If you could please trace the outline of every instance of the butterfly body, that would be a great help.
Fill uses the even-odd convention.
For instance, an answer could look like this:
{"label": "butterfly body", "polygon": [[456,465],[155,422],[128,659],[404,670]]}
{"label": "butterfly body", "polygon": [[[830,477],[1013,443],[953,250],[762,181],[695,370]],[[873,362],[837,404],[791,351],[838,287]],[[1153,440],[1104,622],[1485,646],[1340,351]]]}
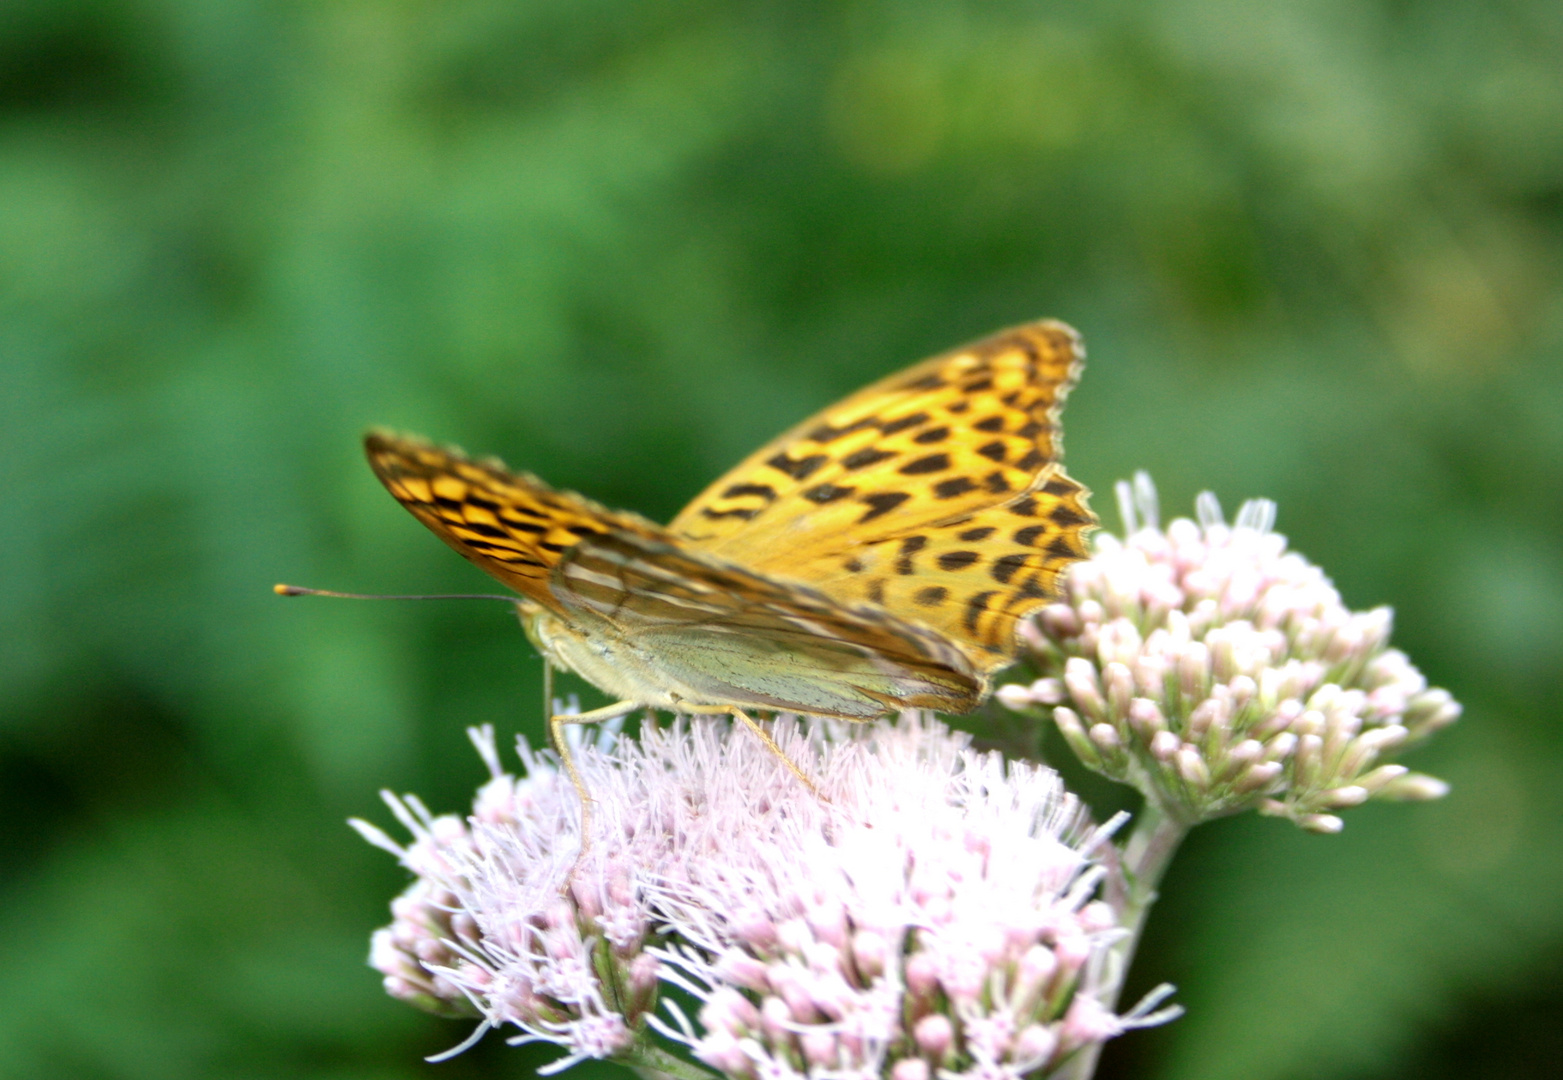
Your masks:
{"label": "butterfly body", "polygon": [[766,445],[701,494],[665,528],[518,473],[413,439],[376,432],[365,440],[371,465],[393,495],[449,545],[519,593],[528,634],[549,659],[619,698],[620,705],[700,712],[770,709],[866,721],[907,706],[966,713],[987,697],[991,674],[1016,657],[1018,621],[1055,596],[1057,577],[1069,563],[1086,556],[1085,534],[1094,524],[1083,487],[1063,473],[1057,414],[1083,359],[1077,335],[1063,324],[1046,321],[1019,327],[928,360],[860,391]]}

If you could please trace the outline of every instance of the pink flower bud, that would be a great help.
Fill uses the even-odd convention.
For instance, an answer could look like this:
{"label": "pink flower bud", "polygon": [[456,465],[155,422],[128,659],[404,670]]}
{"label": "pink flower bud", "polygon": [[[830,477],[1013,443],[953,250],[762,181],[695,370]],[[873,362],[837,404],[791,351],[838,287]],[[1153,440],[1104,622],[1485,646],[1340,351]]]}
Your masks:
{"label": "pink flower bud", "polygon": [[1209,770],[1197,748],[1185,744],[1174,754],[1174,763],[1181,778],[1190,785],[1197,788],[1207,788],[1210,783]]}
{"label": "pink flower bud", "polygon": [[1058,1045],[1058,1038],[1050,1027],[1040,1024],[1031,1024],[1022,1030],[1014,1041],[1012,1054],[1017,1063],[1030,1063],[1045,1064],[1056,1052]]}
{"label": "pink flower bud", "polygon": [[837,1037],[829,1031],[814,1028],[799,1034],[799,1040],[804,1058],[810,1065],[821,1068],[826,1068],[836,1065],[838,1061]]}
{"label": "pink flower bud", "polygon": [[993,696],[1008,709],[1019,711],[1028,708],[1034,703],[1034,698],[1029,688],[1018,684],[1006,684],[997,688]]}
{"label": "pink flower bud", "polygon": [[1323,792],[1320,796],[1318,802],[1333,809],[1340,809],[1360,805],[1368,800],[1370,793],[1366,788],[1358,785],[1347,785]]}
{"label": "pink flower bud", "polygon": [[1155,702],[1145,697],[1139,697],[1130,702],[1128,713],[1129,724],[1142,739],[1153,739],[1156,734],[1166,731],[1166,722],[1161,710]]}
{"label": "pink flower bud", "polygon": [[942,1061],[949,1052],[953,1044],[954,1036],[954,1028],[949,1018],[942,1014],[931,1014],[920,1019],[913,1027],[913,1037],[920,1053],[937,1061]]}
{"label": "pink flower bud", "polygon": [[1441,798],[1448,794],[1450,787],[1446,782],[1427,775],[1413,772],[1387,783],[1378,793],[1381,798],[1399,801],[1422,801]]}
{"label": "pink flower bud", "polygon": [[1323,834],[1335,834],[1342,830],[1344,823],[1338,816],[1327,814],[1309,814],[1298,817],[1298,824],[1307,831]]}
{"label": "pink flower bud", "polygon": [[728,987],[718,987],[705,1002],[699,1013],[700,1023],[707,1029],[720,1029],[736,1036],[744,1034],[759,1026],[760,1012],[744,995]]}
{"label": "pink flower bud", "polygon": [[1096,720],[1106,715],[1106,705],[1094,667],[1086,660],[1072,657],[1065,665],[1064,682],[1076,704],[1085,713]]}
{"label": "pink flower bud", "polygon": [[859,974],[866,982],[870,982],[885,971],[891,956],[891,946],[884,936],[874,931],[861,930],[853,935],[852,946],[853,961]]}
{"label": "pink flower bud", "polygon": [[1135,690],[1133,674],[1126,664],[1119,662],[1114,662],[1107,665],[1104,671],[1104,681],[1111,715],[1115,718],[1125,717]]}
{"label": "pink flower bud", "polygon": [[1241,773],[1233,782],[1234,791],[1239,794],[1247,794],[1270,789],[1284,772],[1284,765],[1278,761],[1269,761],[1254,764]]}
{"label": "pink flower bud", "polygon": [[1059,1043],[1065,1048],[1071,1050],[1114,1037],[1122,1031],[1119,1019],[1088,994],[1076,994],[1058,1030]]}
{"label": "pink flower bud", "polygon": [[1056,705],[1062,703],[1065,699],[1065,688],[1062,680],[1055,678],[1041,678],[1031,683],[1030,692],[1034,701],[1046,705]]}
{"label": "pink flower bud", "polygon": [[1160,730],[1152,737],[1149,748],[1152,754],[1156,759],[1165,763],[1171,761],[1182,745],[1181,740],[1170,731]]}
{"label": "pink flower bud", "polygon": [[1089,737],[1096,746],[1105,753],[1111,753],[1121,749],[1122,743],[1116,728],[1109,724],[1101,723],[1092,726],[1089,731]]}
{"label": "pink flower bud", "polygon": [[764,991],[769,989],[768,970],[766,963],[736,948],[729,948],[722,953],[714,967],[720,977],[727,981],[754,991]]}
{"label": "pink flower bud", "polygon": [[754,1063],[744,1051],[738,1037],[727,1031],[708,1029],[704,1036],[697,1042],[693,1049],[694,1057],[730,1077],[746,1077],[754,1075]]}
{"label": "pink flower bud", "polygon": [[931,997],[939,988],[937,961],[927,952],[918,952],[907,958],[904,968],[904,975],[908,988],[914,995],[924,998]]}
{"label": "pink flower bud", "polygon": [[773,1041],[783,1041],[789,1038],[797,1022],[787,1003],[777,996],[768,996],[760,1003],[760,1026],[766,1037]]}

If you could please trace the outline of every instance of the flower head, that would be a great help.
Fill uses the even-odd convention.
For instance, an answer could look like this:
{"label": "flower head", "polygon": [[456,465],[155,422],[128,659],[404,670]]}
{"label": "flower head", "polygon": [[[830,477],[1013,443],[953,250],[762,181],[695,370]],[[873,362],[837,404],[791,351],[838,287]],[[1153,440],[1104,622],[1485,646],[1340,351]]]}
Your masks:
{"label": "flower head", "polygon": [[1233,526],[1225,523],[1213,495],[1205,492],[1197,502],[1198,522],[1180,518],[1159,529],[1155,491],[1145,473],[1117,487],[1127,536],[1098,536],[1095,556],[1069,568],[1064,599],[1046,608],[1028,632],[1044,677],[1029,686],[1002,687],[998,697],[1012,709],[1044,704],[1082,762],[1111,778],[1134,784],[1187,824],[1254,806],[1315,831],[1334,832],[1342,826],[1336,811],[1375,798],[1425,799],[1443,795],[1446,785],[1385,760],[1459,717],[1460,708],[1446,691],[1431,688],[1402,652],[1388,648],[1391,610],[1350,611],[1320,569],[1286,547],[1285,537],[1271,531],[1275,507],[1268,499],[1244,503]]}
{"label": "flower head", "polygon": [[[654,905],[673,942],[660,953],[685,987],[702,999],[700,1030],[682,1033],[699,1058],[730,1076],[761,1078],[797,1074],[833,1076],[1018,1076],[1045,1073],[1089,1041],[1101,1041],[1132,1025],[1094,1002],[1090,967],[1120,931],[1106,905],[1090,899],[1096,879],[1086,852],[1106,837],[1085,828],[1078,806],[1050,770],[971,752],[964,737],[910,715],[899,725],[836,732],[837,740],[819,744],[805,767],[830,799],[749,824],[730,835],[718,860],[692,860],[653,885]],[[1088,1032],[1069,1020],[1087,1002],[1111,1022]]]}
{"label": "flower head", "polygon": [[[431,816],[411,797],[390,802],[416,840],[405,848],[360,822],[370,840],[392,849],[419,878],[393,906],[397,921],[377,934],[374,961],[394,995],[448,1012],[463,1006],[490,1026],[510,1025],[569,1051],[557,1068],[589,1056],[646,1062],[640,1049],[653,1032],[684,1046],[700,1061],[731,1077],[899,1077],[1044,1075],[1078,1049],[1171,1014],[1117,1016],[1095,995],[1106,950],[1122,933],[1107,906],[1092,897],[1099,874],[1089,859],[1108,831],[1090,828],[1051,770],[973,752],[964,737],[913,713],[896,725],[776,724],[776,741],[822,793],[804,787],[761,742],[713,718],[643,729],[640,738],[580,750],[577,761],[596,805],[591,853],[571,870],[578,844],[575,796],[546,760],[522,750],[529,776],[519,780],[500,773],[489,734],[475,736],[493,774],[467,823]],[[654,1016],[657,981],[678,985],[702,1003],[694,1019],[669,1002]]]}
{"label": "flower head", "polygon": [[[634,882],[636,858],[650,860],[644,831],[620,844],[598,846],[575,867],[580,819],[572,788],[548,762],[520,744],[528,775],[522,780],[501,771],[491,729],[469,731],[492,776],[478,792],[471,817],[433,816],[415,796],[382,795],[414,840],[404,847],[365,821],[351,823],[370,841],[396,854],[417,879],[392,904],[393,923],[372,936],[370,964],[384,974],[387,993],[433,1012],[482,1017],[481,1031],[511,1024],[523,1033],[513,1041],[552,1041],[570,1052],[555,1068],[586,1058],[611,1057],[631,1046],[635,1030],[656,1002],[656,961],[644,953],[651,922]],[[601,755],[589,755],[588,783],[604,767]],[[610,812],[606,828],[627,824]]]}

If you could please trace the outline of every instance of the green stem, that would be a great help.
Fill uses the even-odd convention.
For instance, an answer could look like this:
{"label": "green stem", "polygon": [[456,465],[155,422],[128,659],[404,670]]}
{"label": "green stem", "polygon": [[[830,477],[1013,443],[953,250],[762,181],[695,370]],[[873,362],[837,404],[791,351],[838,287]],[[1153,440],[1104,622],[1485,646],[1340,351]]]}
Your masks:
{"label": "green stem", "polygon": [[629,1067],[646,1080],[717,1080],[715,1074],[680,1058],[655,1044],[644,1033],[630,1050],[613,1058],[618,1063]]}
{"label": "green stem", "polygon": [[[1127,934],[1112,945],[1101,969],[1103,980],[1094,990],[1098,999],[1109,1012],[1115,1010],[1151,906],[1157,897],[1159,883],[1189,827],[1151,799],[1147,799],[1124,846],[1118,867],[1110,871],[1104,895]],[[1094,1043],[1070,1060],[1058,1075],[1060,1080],[1089,1080],[1094,1074],[1102,1043]]]}

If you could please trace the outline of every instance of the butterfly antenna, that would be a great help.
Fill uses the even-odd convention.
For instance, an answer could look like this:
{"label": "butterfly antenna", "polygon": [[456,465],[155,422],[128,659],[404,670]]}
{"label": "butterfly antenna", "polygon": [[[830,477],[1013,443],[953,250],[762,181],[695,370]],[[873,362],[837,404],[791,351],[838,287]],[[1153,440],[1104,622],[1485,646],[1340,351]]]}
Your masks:
{"label": "butterfly antenna", "polygon": [[395,595],[361,594],[309,588],[278,583],[273,586],[274,593],[280,596],[314,596],[366,600],[425,600],[480,599],[498,600],[518,606],[523,601],[518,597],[495,594],[444,594],[422,595]]}

